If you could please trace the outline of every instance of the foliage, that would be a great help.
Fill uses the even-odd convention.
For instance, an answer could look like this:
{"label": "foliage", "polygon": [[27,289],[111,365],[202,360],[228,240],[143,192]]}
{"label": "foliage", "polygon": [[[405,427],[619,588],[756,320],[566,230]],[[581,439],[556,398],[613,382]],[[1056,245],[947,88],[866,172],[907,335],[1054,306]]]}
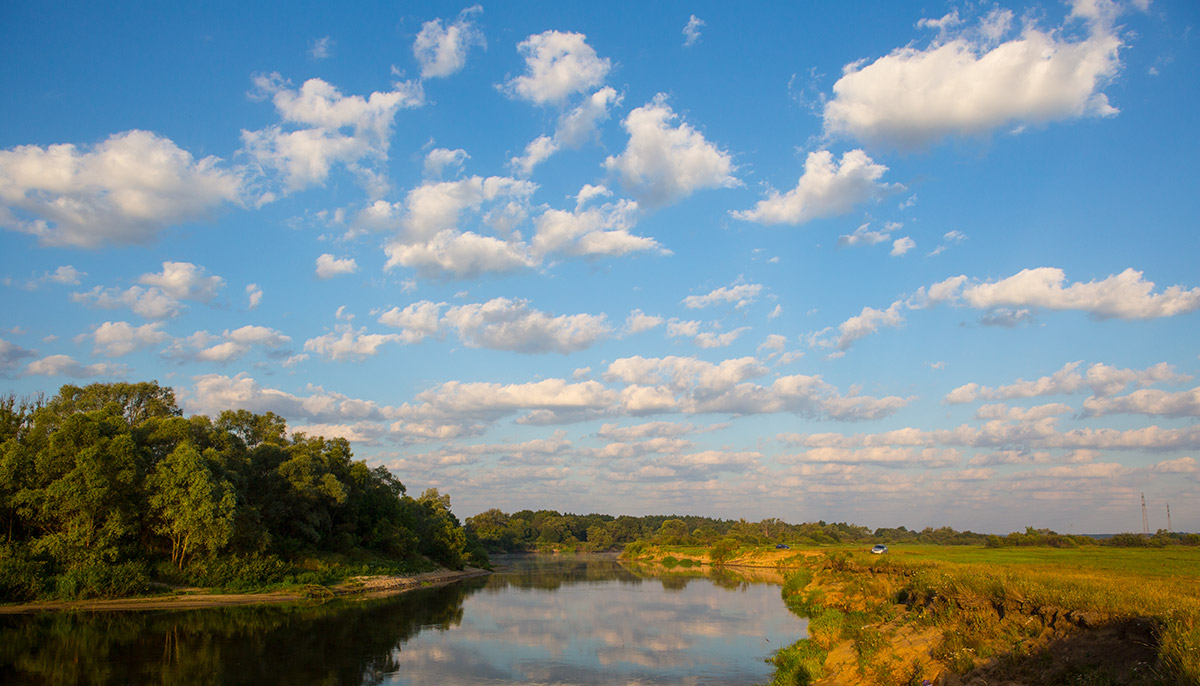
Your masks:
{"label": "foliage", "polygon": [[286,422],[276,415],[229,409],[213,420],[204,416],[184,417],[170,388],[144,382],[63,386],[52,399],[21,400],[10,394],[0,400],[0,601],[24,600],[45,595],[64,597],[118,596],[146,591],[154,573],[173,582],[256,587],[300,579],[290,568],[307,554],[382,557],[413,567],[423,557],[457,569],[468,563],[487,565],[486,553],[478,539],[468,535],[450,509],[450,497],[432,490],[413,500],[389,470],[354,460],[348,441],[287,432]]}

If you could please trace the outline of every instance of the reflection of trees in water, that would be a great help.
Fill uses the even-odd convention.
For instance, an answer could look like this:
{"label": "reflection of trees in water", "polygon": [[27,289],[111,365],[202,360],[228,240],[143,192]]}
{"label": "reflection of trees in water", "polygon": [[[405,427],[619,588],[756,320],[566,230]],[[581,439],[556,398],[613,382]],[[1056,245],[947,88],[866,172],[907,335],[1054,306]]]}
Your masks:
{"label": "reflection of trees in water", "polygon": [[564,585],[581,584],[606,584],[614,581],[623,584],[639,584],[643,580],[628,570],[612,555],[594,554],[560,555],[498,556],[492,560],[500,571],[488,578],[488,590],[497,591],[511,587],[527,589],[556,590]]}
{"label": "reflection of trees in water", "polygon": [[735,568],[720,566],[715,567],[711,566],[686,568],[680,567],[668,568],[660,564],[622,561],[621,565],[630,573],[640,578],[660,580],[665,590],[683,590],[691,580],[704,578],[710,580],[715,586],[730,590],[739,590],[750,584],[763,583],[782,585],[782,577],[777,571],[757,568]]}
{"label": "reflection of trees in water", "polygon": [[274,605],[167,612],[113,613],[66,613],[0,618],[0,682],[38,684],[83,683],[99,684],[154,683],[195,685],[208,684],[260,684],[281,683],[378,684],[398,667],[393,652],[424,628],[447,629],[461,624],[463,600],[485,584],[482,580],[359,602],[343,601],[317,606],[288,606]]}

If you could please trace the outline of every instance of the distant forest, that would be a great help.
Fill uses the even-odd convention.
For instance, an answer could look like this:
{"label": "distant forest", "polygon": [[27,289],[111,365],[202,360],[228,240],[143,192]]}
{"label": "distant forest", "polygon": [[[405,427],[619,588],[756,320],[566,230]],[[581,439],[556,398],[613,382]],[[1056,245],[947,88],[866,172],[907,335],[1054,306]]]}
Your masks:
{"label": "distant forest", "polygon": [[353,458],[348,441],[288,432],[285,421],[275,414],[227,410],[214,419],[200,414],[184,418],[171,388],[147,382],[63,386],[53,398],[20,399],[11,394],[0,399],[0,601],[46,596],[71,597],[126,595],[146,590],[153,580],[226,587],[323,580],[322,570],[330,565],[414,569],[432,567],[429,561],[452,568],[486,563],[486,555],[451,512],[449,496],[430,489],[415,499],[385,467],[372,468]]}
{"label": "distant forest", "polygon": [[550,550],[604,551],[618,549],[638,541],[662,545],[692,545],[711,546],[726,538],[740,545],[828,545],[848,543],[902,543],[948,545],[983,545],[991,547],[1029,546],[1070,547],[1101,545],[1128,547],[1159,547],[1169,545],[1200,545],[1200,535],[1160,532],[1155,535],[1121,534],[1102,539],[1087,536],[1059,534],[1051,530],[1030,528],[1003,536],[961,531],[946,527],[911,530],[904,527],[871,529],[843,522],[829,523],[823,521],[791,524],[774,517],[755,522],[680,515],[618,516],[599,514],[577,515],[548,510],[523,510],[510,514],[493,509],[467,519],[464,526],[491,553],[505,553]]}

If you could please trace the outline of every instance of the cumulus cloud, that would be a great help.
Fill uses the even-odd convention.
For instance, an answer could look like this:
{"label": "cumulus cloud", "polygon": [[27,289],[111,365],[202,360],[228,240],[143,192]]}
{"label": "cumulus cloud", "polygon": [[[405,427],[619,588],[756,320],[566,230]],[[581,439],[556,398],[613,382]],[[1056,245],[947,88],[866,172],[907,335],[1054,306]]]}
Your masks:
{"label": "cumulus cloud", "polygon": [[[310,186],[324,183],[334,165],[339,164],[358,175],[371,194],[377,196],[386,190],[381,164],[386,161],[394,117],[400,109],[417,107],[425,103],[419,82],[396,83],[392,92],[374,92],[368,97],[342,94],[336,87],[319,78],[309,79],[297,90],[276,74],[255,76],[256,96],[271,99],[283,123],[255,131],[242,130],[243,150],[263,169],[273,170],[281,175],[285,192],[294,192]],[[264,202],[274,197],[269,191],[261,198]]]}
{"label": "cumulus cloud", "polygon": [[425,159],[424,166],[426,176],[433,178],[440,178],[446,169],[461,169],[465,163],[470,157],[465,150],[459,149],[434,148],[428,152]]}
{"label": "cumulus cloud", "polygon": [[350,324],[336,326],[335,331],[306,341],[303,348],[305,352],[313,352],[335,362],[349,360],[360,361],[378,354],[380,347],[386,343],[403,341],[401,337],[395,334],[365,334],[365,328],[355,330]]}
{"label": "cumulus cloud", "polygon": [[1084,400],[1083,410],[1091,416],[1101,416],[1113,414],[1137,414],[1153,416],[1186,417],[1200,417],[1200,387],[1174,393],[1156,389],[1142,389],[1124,396],[1110,397],[1091,397]]}
{"label": "cumulus cloud", "polygon": [[516,47],[525,60],[527,73],[513,78],[504,85],[504,90],[512,96],[523,98],[537,104],[560,103],[570,95],[600,85],[608,74],[612,63],[606,58],[599,58],[593,48],[586,43],[586,36],[579,33],[561,32],[552,30],[528,37]]}
{"label": "cumulus cloud", "polygon": [[529,307],[526,301],[497,298],[484,303],[451,307],[442,322],[456,330],[460,340],[469,347],[482,347],[526,353],[558,352],[564,354],[588,348],[612,332],[604,315],[581,314],[552,316]]}
{"label": "cumulus cloud", "polygon": [[125,290],[98,286],[86,292],[76,292],[71,295],[72,301],[79,302],[103,309],[129,308],[138,314],[149,319],[163,319],[177,316],[186,308],[181,301],[186,300],[208,302],[214,299],[225,282],[221,277],[207,274],[204,268],[191,263],[166,261],[162,263],[163,272],[143,274],[138,280],[144,286],[133,286]]}
{"label": "cumulus cloud", "polygon": [[873,161],[861,148],[843,153],[840,161],[836,161],[832,153],[827,150],[811,152],[807,157],[804,171],[795,188],[783,195],[772,189],[767,198],[758,202],[752,210],[732,212],[733,217],[763,224],[787,224],[796,225],[819,219],[845,214],[855,206],[903,189],[903,185],[880,182],[888,167]]}
{"label": "cumulus cloud", "polygon": [[1200,309],[1200,289],[1175,285],[1155,294],[1155,283],[1144,279],[1143,273],[1131,268],[1097,281],[1067,283],[1065,272],[1059,268],[1041,267],[1024,270],[1010,277],[995,282],[973,282],[964,276],[952,277],[930,288],[930,297],[935,300],[961,301],[974,308],[983,309],[1003,307],[1034,307],[1056,310],[1079,310],[1100,318],[1145,319],[1175,316]]}
{"label": "cumulus cloud", "polygon": [[251,283],[246,286],[245,290],[247,297],[247,310],[254,310],[261,303],[263,296],[263,291],[256,283]]}
{"label": "cumulus cloud", "polygon": [[394,408],[380,406],[373,401],[351,398],[341,394],[326,391],[318,386],[308,386],[308,395],[298,395],[277,389],[264,387],[244,372],[231,377],[217,374],[193,376],[193,387],[181,393],[181,403],[189,414],[205,414],[214,417],[226,409],[243,409],[257,413],[273,412],[289,419],[304,418],[313,422],[332,424],[365,420],[384,420],[393,412]]}
{"label": "cumulus cloud", "polygon": [[336,258],[330,254],[326,253],[319,256],[316,261],[316,277],[323,279],[328,279],[338,275],[355,273],[359,267],[353,258]]}
{"label": "cumulus cloud", "polygon": [[83,272],[70,265],[63,265],[58,267],[52,272],[47,272],[36,278],[32,284],[51,283],[66,285],[79,285],[82,278],[87,276],[87,272]]}
{"label": "cumulus cloud", "polygon": [[532,240],[532,249],[539,258],[553,253],[576,256],[620,256],[634,252],[653,251],[663,254],[671,254],[652,238],[635,235],[631,231],[636,224],[638,211],[638,203],[628,200],[619,200],[618,202],[576,209],[572,211],[548,209],[535,220],[535,233]]}
{"label": "cumulus cloud", "polygon": [[157,288],[170,297],[179,300],[190,300],[200,302],[210,302],[224,285],[224,279],[216,275],[209,276],[203,267],[191,263],[166,261],[162,263],[163,271],[159,273],[143,274],[138,280],[141,284]]}
{"label": "cumulus cloud", "polygon": [[901,256],[905,254],[916,246],[916,242],[909,237],[905,236],[895,240],[890,254],[892,256]]}
{"label": "cumulus cloud", "polygon": [[594,136],[598,124],[609,117],[610,108],[620,103],[621,98],[612,87],[604,87],[583,100],[579,105],[560,116],[554,136],[542,135],[527,144],[524,155],[511,158],[510,165],[519,176],[528,178],[533,172],[534,168],[563,148],[572,149],[581,146]]}
{"label": "cumulus cloud", "polygon": [[397,235],[384,246],[388,259],[385,270],[400,266],[415,268],[422,275],[466,278],[490,271],[508,271],[534,265],[527,246],[516,237],[500,238],[461,229],[460,225],[466,215],[482,214],[485,225],[490,220],[503,234],[513,219],[523,217],[528,199],[537,187],[534,183],[506,177],[473,177],[451,181],[427,181],[409,191],[404,202],[373,209],[374,221],[381,226],[397,229]]}
{"label": "cumulus cloud", "polygon": [[59,376],[77,378],[89,378],[107,376],[115,376],[123,374],[124,370],[112,364],[104,363],[85,365],[66,355],[52,355],[29,363],[25,369],[25,375]]}
{"label": "cumulus cloud", "polygon": [[170,140],[147,131],[133,130],[113,135],[87,150],[71,144],[59,144],[46,147],[27,145],[0,151],[0,226],[34,235],[45,245],[93,248],[104,245],[149,244],[168,226],[205,219],[226,203],[241,204],[244,183],[238,173],[222,168],[220,159],[211,156],[198,160]]}
{"label": "cumulus cloud", "polygon": [[454,330],[461,341],[469,347],[496,349],[531,354],[551,352],[568,353],[588,348],[612,333],[605,315],[578,314],[553,316],[530,307],[527,301],[496,297],[488,302],[454,306],[441,315],[443,304],[424,301],[411,304],[403,309],[393,308],[380,316],[379,322],[401,329],[404,342],[414,343],[447,330]]}
{"label": "cumulus cloud", "polygon": [[973,382],[956,388],[944,397],[944,402],[952,404],[972,402],[980,399],[995,400],[1005,400],[1077,393],[1083,390],[1089,390],[1097,397],[1092,400],[1119,393],[1131,384],[1143,387],[1161,383],[1181,383],[1190,380],[1190,376],[1177,373],[1172,366],[1166,363],[1159,363],[1143,370],[1121,369],[1100,363],[1092,364],[1083,374],[1079,371],[1082,361],[1068,362],[1053,374],[1030,381],[1019,379],[1011,384],[995,387],[982,386]]}
{"label": "cumulus cloud", "polygon": [[652,329],[662,324],[664,320],[661,316],[648,315],[639,309],[634,309],[626,319],[625,330],[629,333],[633,334]]}
{"label": "cumulus cloud", "polygon": [[691,309],[697,309],[725,303],[732,303],[739,309],[753,303],[763,288],[762,284],[738,284],[727,287],[720,287],[704,295],[696,296],[689,296],[683,299],[682,304]]}
{"label": "cumulus cloud", "polygon": [[619,155],[606,158],[604,165],[608,171],[616,173],[624,186],[642,203],[652,206],[663,206],[701,189],[736,186],[740,183],[732,174],[734,170],[731,155],[707,141],[703,135],[685,122],[673,123],[681,117],[672,111],[664,94],[658,94],[652,101],[630,112],[622,123],[630,137],[626,149]]}
{"label": "cumulus cloud", "polygon": [[472,16],[483,11],[479,4],[463,10],[454,21],[443,26],[441,19],[435,19],[424,23],[413,44],[413,54],[421,66],[421,78],[446,77],[462,69],[465,65],[468,53],[473,44],[486,48],[486,41],[481,31],[477,29],[471,20]]}
{"label": "cumulus cloud", "polygon": [[165,354],[175,359],[205,362],[214,362],[224,364],[239,359],[247,354],[255,345],[269,350],[274,357],[285,357],[289,353],[280,351],[291,342],[291,338],[272,328],[255,325],[247,325],[234,330],[226,330],[219,336],[210,335],[207,331],[198,331],[185,339],[175,340]]}
{"label": "cumulus cloud", "polygon": [[848,247],[862,245],[873,245],[881,243],[891,239],[891,233],[900,226],[889,222],[882,231],[876,231],[870,230],[870,224],[866,223],[862,224],[851,234],[839,236],[837,243],[838,247]]}
{"label": "cumulus cloud", "polygon": [[135,326],[123,321],[115,322],[107,321],[97,326],[90,336],[94,343],[93,354],[102,354],[108,357],[121,357],[144,347],[169,341],[171,336],[161,330],[162,322],[156,322]]}
{"label": "cumulus cloud", "polygon": [[[923,147],[947,136],[978,136],[1005,127],[1036,125],[1088,116],[1111,116],[1117,113],[1102,90],[1120,71],[1119,50],[1123,44],[1111,22],[1111,12],[1082,12],[1084,5],[1111,6],[1109,2],[1093,3],[1078,2],[1065,26],[1045,31],[1030,22],[1017,35],[1002,41],[1010,32],[1011,12],[996,9],[975,27],[960,31],[956,14],[923,25],[939,29],[939,37],[924,49],[908,45],[874,61],[860,61],[847,65],[823,111],[826,133],[848,135],[868,143],[909,149]],[[1072,41],[1069,26],[1082,17],[1088,36]]]}
{"label": "cumulus cloud", "polygon": [[894,301],[885,311],[865,306],[860,313],[846,320],[836,328],[837,335],[833,336],[833,330],[828,329],[809,336],[809,343],[814,347],[835,348],[840,352],[847,351],[855,341],[877,332],[880,327],[900,327],[905,321],[902,310],[905,306],[904,301]]}

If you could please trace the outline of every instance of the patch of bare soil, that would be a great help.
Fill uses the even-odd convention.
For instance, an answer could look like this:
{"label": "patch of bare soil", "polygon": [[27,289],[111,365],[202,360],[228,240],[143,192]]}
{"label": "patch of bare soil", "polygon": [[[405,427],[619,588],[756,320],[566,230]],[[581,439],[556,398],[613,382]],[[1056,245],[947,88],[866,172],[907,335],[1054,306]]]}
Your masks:
{"label": "patch of bare soil", "polygon": [[412,575],[357,577],[337,586],[304,588],[282,592],[235,594],[213,594],[204,589],[179,589],[175,594],[136,598],[82,600],[78,601],[52,601],[0,606],[0,614],[27,614],[43,612],[80,611],[133,611],[194,609],[291,602],[317,598],[359,594],[365,594],[373,597],[398,593],[418,588],[445,585],[459,580],[489,574],[485,570],[468,567],[461,571],[441,570]]}

